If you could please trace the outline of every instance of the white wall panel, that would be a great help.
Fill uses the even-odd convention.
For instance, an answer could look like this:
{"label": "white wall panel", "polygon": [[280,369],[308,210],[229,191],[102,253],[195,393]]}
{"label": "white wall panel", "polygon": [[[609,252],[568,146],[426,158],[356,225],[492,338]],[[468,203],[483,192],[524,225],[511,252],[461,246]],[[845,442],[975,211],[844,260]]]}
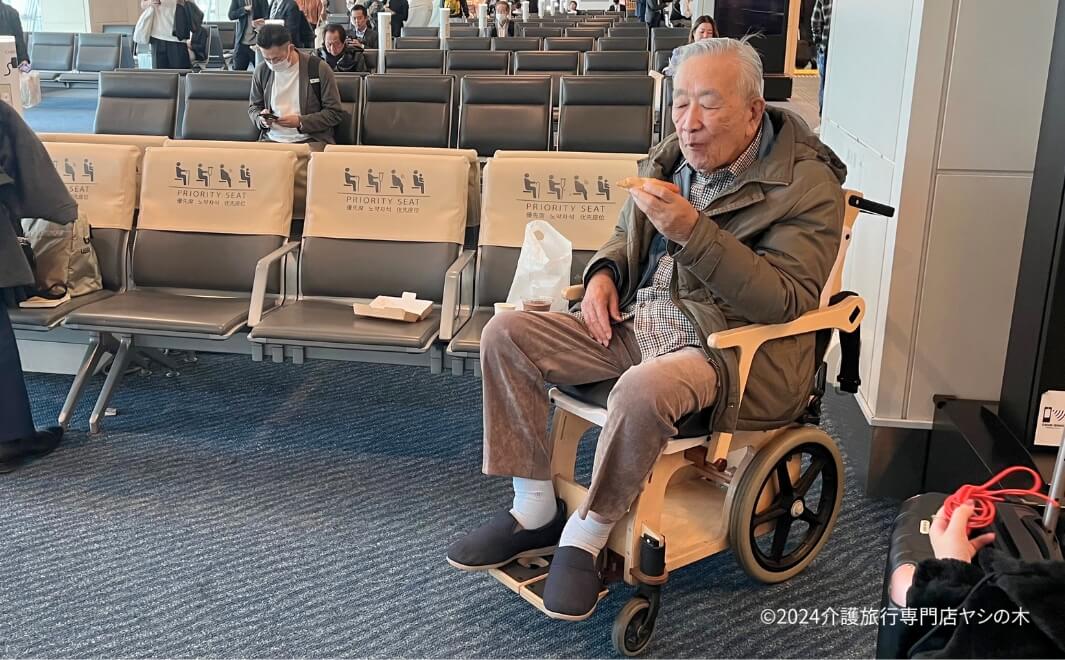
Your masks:
{"label": "white wall panel", "polygon": [[997,399],[1000,388],[1032,177],[1023,175],[947,174],[937,176],[921,294],[918,325],[914,343],[912,380],[906,418],[930,420],[933,414],[932,395],[949,394],[965,398]]}
{"label": "white wall panel", "polygon": [[1033,170],[1058,0],[1023,0],[1010,3],[1008,8],[999,0],[962,0],[958,5],[955,42],[952,56],[944,116],[939,169],[955,170],[1029,171]]}
{"label": "white wall panel", "polygon": [[833,9],[824,113],[849,133],[858,137],[877,153],[891,157],[895,153],[898,136],[898,124],[914,0],[836,0]]}

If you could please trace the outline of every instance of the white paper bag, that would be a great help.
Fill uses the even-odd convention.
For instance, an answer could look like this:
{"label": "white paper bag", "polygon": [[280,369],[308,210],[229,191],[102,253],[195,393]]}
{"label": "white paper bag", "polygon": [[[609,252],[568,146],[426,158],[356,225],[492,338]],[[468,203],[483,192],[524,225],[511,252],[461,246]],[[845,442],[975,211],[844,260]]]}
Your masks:
{"label": "white paper bag", "polygon": [[41,102],[41,94],[40,75],[36,70],[31,72],[22,74],[20,82],[22,105],[24,109],[35,107]]}
{"label": "white paper bag", "polygon": [[520,307],[524,298],[548,298],[552,300],[551,311],[565,311],[566,303],[562,296],[563,290],[570,285],[572,250],[572,243],[549,223],[541,220],[535,220],[527,224],[514,279],[506,302]]}

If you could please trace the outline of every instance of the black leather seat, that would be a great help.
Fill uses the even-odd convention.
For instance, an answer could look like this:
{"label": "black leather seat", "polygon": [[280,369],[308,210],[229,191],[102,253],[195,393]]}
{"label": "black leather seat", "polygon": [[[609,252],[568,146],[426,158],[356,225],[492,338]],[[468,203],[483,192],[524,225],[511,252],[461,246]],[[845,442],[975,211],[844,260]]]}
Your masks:
{"label": "black leather seat", "polygon": [[562,37],[563,33],[563,27],[522,27],[520,25],[522,36],[527,37],[543,38],[550,37]]}
{"label": "black leather seat", "polygon": [[439,49],[441,44],[440,38],[436,37],[425,37],[403,36],[394,40],[394,49],[399,50],[426,50]]}
{"label": "black leather seat", "polygon": [[75,33],[41,32],[33,32],[30,44],[30,56],[34,69],[39,75],[42,82],[53,81],[61,74],[72,71],[75,57]]}
{"label": "black leather seat", "polygon": [[176,121],[179,84],[179,74],[165,71],[117,71],[100,73],[99,99],[94,124],[94,134],[153,135],[173,137]]}
{"label": "black leather seat", "polygon": [[611,37],[598,38],[597,45],[598,51],[631,51],[646,52],[647,48],[646,38],[641,37]]}
{"label": "black leather seat", "polygon": [[649,54],[645,51],[591,51],[583,54],[583,70],[585,75],[642,75],[647,73],[648,67]]}
{"label": "black leather seat", "polygon": [[606,32],[606,28],[586,27],[576,27],[572,28],[566,28],[564,37],[583,37],[597,39],[604,36]]}
{"label": "black leather seat", "polygon": [[359,144],[385,146],[450,147],[454,78],[448,75],[402,76],[370,75],[365,78]]}
{"label": "black leather seat", "polygon": [[675,132],[675,126],[672,117],[673,95],[673,77],[665,77],[662,82],[662,97],[660,105],[661,109],[661,129],[660,134],[663,138]]}
{"label": "black leather seat", "polygon": [[257,141],[261,133],[248,117],[248,101],[252,84],[252,75],[248,73],[196,73],[185,76],[184,114],[181,119],[180,137],[184,139],[212,140]]}
{"label": "black leather seat", "polygon": [[532,74],[536,75],[549,74],[553,80],[552,105],[556,105],[558,100],[560,85],[559,80],[564,75],[575,75],[579,73],[580,53],[575,51],[532,52],[528,51],[520,51],[514,54],[514,65],[513,69],[515,74]]}
{"label": "black leather seat", "polygon": [[451,36],[444,40],[444,48],[449,51],[491,51],[491,38],[485,38],[474,36],[464,37]]}
{"label": "black leather seat", "polygon": [[654,70],[663,74],[668,66],[673,51],[661,50],[658,51],[654,51],[653,56],[653,62],[652,62]]}
{"label": "black leather seat", "polygon": [[492,40],[492,50],[509,51],[513,52],[520,51],[536,51],[540,50],[541,44],[541,39],[537,37],[494,37]]}
{"label": "black leather seat", "polygon": [[591,37],[586,37],[569,36],[565,37],[550,37],[544,39],[544,51],[568,51],[585,52],[593,50],[595,43],[595,39]]}
{"label": "black leather seat", "polygon": [[418,75],[443,73],[446,51],[434,48],[427,49],[393,50],[385,52],[385,68],[387,73],[414,74]]}
{"label": "black leather seat", "polygon": [[348,145],[357,144],[360,113],[359,108],[363,78],[362,74],[338,73],[336,79],[344,113],[344,117],[340,125],[336,128],[335,135],[337,144]]}
{"label": "black leather seat", "polygon": [[492,156],[496,150],[546,151],[550,149],[551,99],[552,82],[549,76],[468,76],[463,79],[459,117],[458,148],[475,149],[482,158]]}
{"label": "black leather seat", "polygon": [[58,80],[65,84],[98,84],[100,71],[113,71],[121,65],[122,46],[122,35],[117,33],[101,34],[92,34],[85,33],[77,35],[77,53],[73,72],[60,74]]}
{"label": "black leather seat", "polygon": [[689,38],[687,34],[680,35],[660,33],[657,28],[653,33],[651,39],[651,52],[662,50],[671,52],[677,47],[688,44]]}
{"label": "black leather seat", "polygon": [[415,37],[439,37],[439,30],[435,27],[408,27],[406,26],[401,29],[401,34],[400,38]]}
{"label": "black leather seat", "polygon": [[[561,97],[558,136],[558,148],[562,151],[610,152],[643,154],[649,152],[654,110],[654,81],[647,75],[628,76],[564,76],[561,81]],[[603,117],[610,117],[610,122],[604,122]]]}
{"label": "black leather seat", "polygon": [[[583,385],[561,385],[557,386],[560,391],[584,403],[606,408],[610,392],[616,383],[617,378]],[[711,408],[683,416],[676,424],[678,431],[674,438],[678,439],[700,437],[708,434],[712,421],[714,408]]]}

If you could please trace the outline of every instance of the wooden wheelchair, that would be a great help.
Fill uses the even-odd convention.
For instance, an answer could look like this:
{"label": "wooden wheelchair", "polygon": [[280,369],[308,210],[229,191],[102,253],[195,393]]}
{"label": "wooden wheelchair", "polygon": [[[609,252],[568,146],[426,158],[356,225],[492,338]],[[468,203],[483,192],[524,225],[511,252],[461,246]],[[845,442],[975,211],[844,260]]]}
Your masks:
{"label": "wooden wheelchair", "polygon": [[[731,548],[740,566],[752,577],[765,583],[783,582],[802,571],[824,546],[836,521],[844,490],[843,464],[836,442],[816,425],[826,370],[822,363],[808,414],[790,425],[773,430],[707,434],[709,411],[690,415],[678,422],[678,435],[664,448],[642,491],[609,539],[604,572],[606,583],[623,581],[638,588],[614,621],[612,641],[618,652],[629,657],[642,653],[650,643],[660,607],[661,589],[671,571]],[[846,252],[859,210],[891,216],[895,210],[863,199],[860,194],[848,191],[841,247],[817,309],[787,324],[753,325],[717,333],[707,338],[710,347],[737,351],[742,396],[755,353],[767,341],[813,332],[839,330],[853,333],[864,316],[865,302],[855,294],[829,304],[840,290]],[[607,398],[612,382],[582,386],[553,388],[548,395],[556,407],[552,425],[554,448],[552,469],[555,489],[571,511],[579,508],[588,490],[574,479],[578,443],[588,428],[605,424]],[[546,559],[518,560],[489,573],[543,612],[542,593],[550,563]],[[580,299],[584,287],[566,289],[567,299]]]}

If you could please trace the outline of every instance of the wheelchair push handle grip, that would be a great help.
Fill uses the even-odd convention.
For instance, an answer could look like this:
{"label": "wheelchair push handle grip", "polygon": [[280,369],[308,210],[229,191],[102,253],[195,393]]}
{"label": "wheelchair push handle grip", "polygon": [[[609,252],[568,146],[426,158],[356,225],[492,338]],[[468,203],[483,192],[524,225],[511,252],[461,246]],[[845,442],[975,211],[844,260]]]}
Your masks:
{"label": "wheelchair push handle grip", "polygon": [[888,205],[872,201],[868,199],[860,197],[850,197],[849,204],[855,207],[862,211],[886,217],[893,217],[895,213],[895,209]]}

